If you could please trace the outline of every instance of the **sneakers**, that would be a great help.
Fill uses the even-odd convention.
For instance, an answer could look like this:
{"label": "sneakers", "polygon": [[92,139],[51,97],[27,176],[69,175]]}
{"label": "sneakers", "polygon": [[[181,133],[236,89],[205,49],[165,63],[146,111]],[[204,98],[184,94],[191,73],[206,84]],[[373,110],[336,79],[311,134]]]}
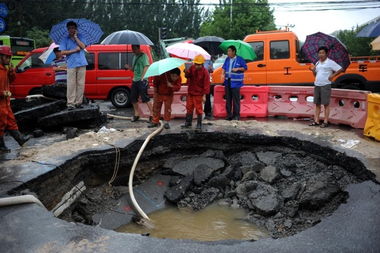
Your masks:
{"label": "sneakers", "polygon": [[167,122],[165,123],[164,124],[164,128],[166,129],[170,129],[170,126],[168,122]]}
{"label": "sneakers", "polygon": [[67,105],[67,109],[70,111],[75,109],[75,106],[71,105]]}
{"label": "sneakers", "polygon": [[138,116],[133,116],[131,120],[131,122],[134,122],[138,121],[140,117]]}

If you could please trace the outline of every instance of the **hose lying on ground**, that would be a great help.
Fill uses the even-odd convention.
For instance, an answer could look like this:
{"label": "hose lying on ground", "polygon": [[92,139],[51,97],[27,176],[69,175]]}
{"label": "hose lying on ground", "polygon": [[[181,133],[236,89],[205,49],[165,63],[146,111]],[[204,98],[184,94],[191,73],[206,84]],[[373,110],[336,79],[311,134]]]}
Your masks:
{"label": "hose lying on ground", "polygon": [[35,196],[31,195],[22,195],[18,196],[2,198],[0,200],[0,207],[6,206],[10,206],[14,205],[30,203],[35,203],[45,208],[45,207]]}
{"label": "hose lying on ground", "polygon": [[149,221],[150,221],[150,219],[139,206],[135,198],[133,191],[133,180],[134,172],[136,168],[138,162],[145,148],[149,142],[151,138],[158,134],[163,130],[163,125],[161,121],[160,123],[160,127],[150,134],[145,140],[136,157],[130,172],[129,179],[128,188],[129,186],[129,192],[133,205],[137,211],[141,216],[143,218]]}
{"label": "hose lying on ground", "polygon": [[[133,118],[131,117],[123,116],[111,114],[107,113],[107,117],[110,117],[120,119],[130,120]],[[140,119],[144,119],[148,120],[148,118],[142,118]]]}
{"label": "hose lying on ground", "polygon": [[[146,221],[150,221],[150,219],[144,212],[138,204],[135,198],[133,191],[133,180],[134,172],[136,168],[138,162],[145,148],[149,142],[151,138],[152,138],[158,134],[163,130],[163,125],[161,121],[160,122],[160,127],[153,132],[146,138],[135,159],[129,175],[129,182],[128,184],[130,197],[133,205],[135,209],[138,213],[145,221],[143,220],[138,222],[138,224],[148,226],[153,226]],[[120,119],[124,119],[128,120],[132,118],[131,117],[119,116],[120,115],[107,114],[108,117],[112,117]],[[114,174],[109,184],[114,180],[116,176],[114,170]],[[119,166],[115,166],[116,169]]]}
{"label": "hose lying on ground", "polygon": [[50,100],[57,100],[59,99],[43,96],[45,95],[39,94],[33,94],[35,95],[30,95],[26,96],[26,100],[31,100],[33,98],[42,98]]}

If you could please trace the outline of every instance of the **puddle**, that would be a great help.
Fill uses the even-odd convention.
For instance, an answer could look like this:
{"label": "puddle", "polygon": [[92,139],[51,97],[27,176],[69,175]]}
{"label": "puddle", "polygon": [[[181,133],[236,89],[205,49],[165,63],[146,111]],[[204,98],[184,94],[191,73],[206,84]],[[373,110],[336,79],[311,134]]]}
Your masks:
{"label": "puddle", "polygon": [[230,207],[220,206],[215,204],[207,207],[199,211],[192,211],[188,209],[179,209],[176,207],[171,207],[151,213],[149,216],[153,221],[155,228],[151,229],[132,223],[122,226],[115,231],[119,232],[145,234],[149,233],[150,236],[158,238],[187,239],[202,241],[214,241],[231,239],[242,240],[258,240],[269,236],[267,232],[259,229],[254,225],[244,220],[247,216],[247,212],[243,209],[234,209]]}

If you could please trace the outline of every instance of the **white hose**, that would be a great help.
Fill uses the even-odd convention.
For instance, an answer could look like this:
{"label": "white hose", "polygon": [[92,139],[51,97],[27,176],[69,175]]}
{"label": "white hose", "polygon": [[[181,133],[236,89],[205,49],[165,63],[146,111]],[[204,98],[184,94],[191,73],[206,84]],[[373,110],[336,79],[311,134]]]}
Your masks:
{"label": "white hose", "polygon": [[41,94],[33,94],[35,95],[30,95],[26,96],[26,100],[28,101],[32,99],[33,98],[42,98],[50,100],[56,100],[58,99],[54,98],[47,97]]}
{"label": "white hose", "polygon": [[121,116],[107,113],[107,116],[110,117],[119,119],[123,119],[128,120],[132,119],[132,117]]}
{"label": "white hose", "polygon": [[[120,119],[131,120],[132,118],[133,117],[129,117],[117,115],[107,113],[107,116],[110,117]],[[149,118],[144,118],[147,119]]]}
{"label": "white hose", "polygon": [[140,207],[137,202],[134,195],[133,190],[133,178],[135,169],[140,158],[146,146],[149,142],[151,138],[160,133],[163,129],[163,125],[161,121],[160,122],[160,127],[149,135],[144,142],[137,155],[135,159],[132,167],[130,173],[129,178],[129,182],[128,184],[130,197],[132,201],[133,205],[136,209],[139,214],[144,218],[148,220],[150,220],[150,219],[144,212]]}
{"label": "white hose", "polygon": [[22,195],[18,196],[2,198],[0,200],[0,207],[16,205],[20,204],[35,203],[45,208],[45,207],[35,196],[31,195]]}

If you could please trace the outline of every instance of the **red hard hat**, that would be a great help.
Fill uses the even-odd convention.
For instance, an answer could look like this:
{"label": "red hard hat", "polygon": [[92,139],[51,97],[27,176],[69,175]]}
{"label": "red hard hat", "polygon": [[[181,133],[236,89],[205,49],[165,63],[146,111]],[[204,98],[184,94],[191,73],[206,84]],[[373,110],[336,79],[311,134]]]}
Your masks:
{"label": "red hard hat", "polygon": [[11,56],[12,56],[12,52],[10,47],[8,46],[1,45],[0,48],[0,54]]}

